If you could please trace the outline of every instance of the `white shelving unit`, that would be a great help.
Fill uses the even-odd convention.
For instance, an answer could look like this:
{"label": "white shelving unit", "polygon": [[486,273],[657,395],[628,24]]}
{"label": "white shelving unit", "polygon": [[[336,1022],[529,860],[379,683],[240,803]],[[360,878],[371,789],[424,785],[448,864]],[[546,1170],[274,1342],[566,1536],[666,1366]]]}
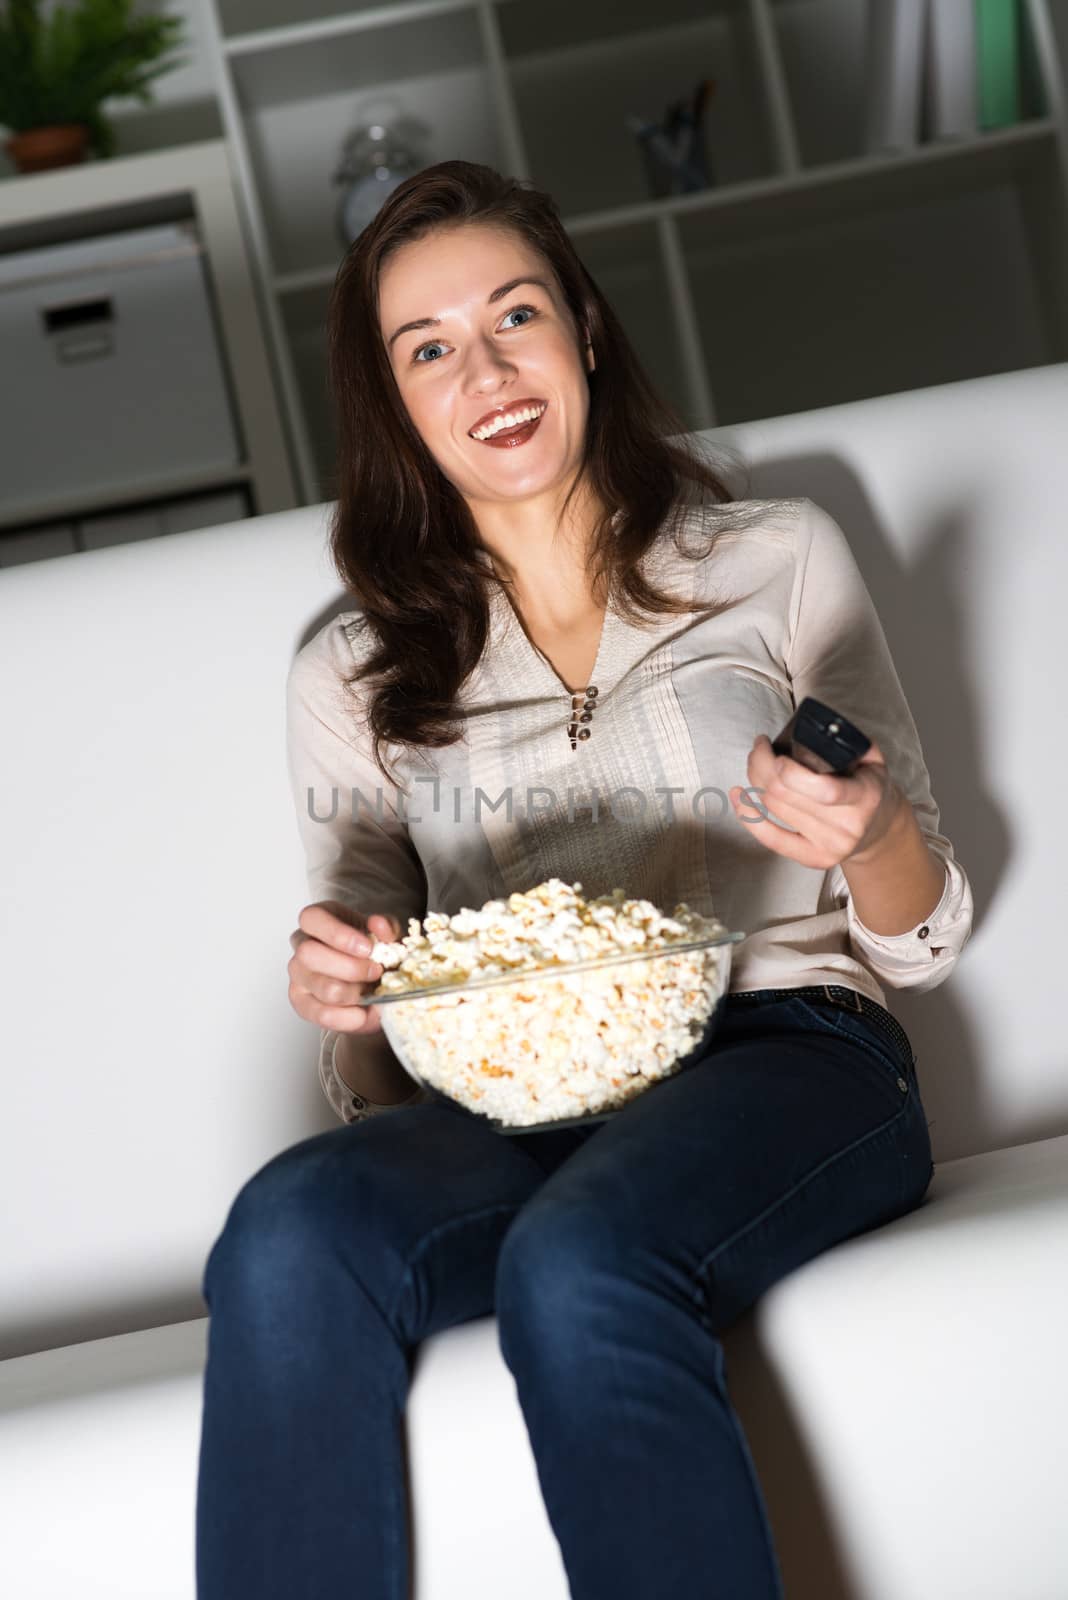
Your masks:
{"label": "white shelving unit", "polygon": [[[876,159],[862,152],[867,7],[858,0],[594,0],[404,0],[374,4],[314,0],[316,17],[303,16],[304,0],[208,0],[208,33],[226,135],[230,139],[306,500],[333,499],[334,433],[326,381],[324,322],[328,297],[343,251],[332,229],[337,191],[330,181],[345,136],[370,98],[386,92],[431,128],[430,161],[456,157],[489,163],[551,192],[583,259],[614,305],[650,374],[694,430],[1068,358],[1068,120],[1049,0],[1026,0],[1040,80],[1036,101],[1011,128]],[[651,200],[626,112],[658,115],[704,75],[716,79],[707,132],[717,183],[699,194]]]}
{"label": "white shelving unit", "polygon": [[63,486],[40,482],[30,500],[0,483],[0,566],[289,508],[301,503],[288,458],[285,420],[278,403],[269,345],[253,292],[256,279],[237,202],[228,141],[216,139],[153,153],[57,169],[0,183],[0,252],[34,250],[168,222],[191,223],[197,237],[215,328],[218,360],[240,449],[230,462],[192,467],[181,460],[150,470],[131,462],[112,480]]}

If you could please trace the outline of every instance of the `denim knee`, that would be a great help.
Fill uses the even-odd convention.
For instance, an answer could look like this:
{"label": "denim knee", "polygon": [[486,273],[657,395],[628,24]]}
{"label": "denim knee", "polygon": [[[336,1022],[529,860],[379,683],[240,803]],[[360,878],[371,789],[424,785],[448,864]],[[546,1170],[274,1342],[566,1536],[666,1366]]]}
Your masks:
{"label": "denim knee", "polygon": [[608,1220],[597,1215],[585,1213],[571,1206],[552,1207],[530,1204],[521,1211],[505,1236],[498,1257],[495,1278],[495,1306],[500,1350],[509,1367],[522,1346],[545,1355],[572,1344],[591,1298],[589,1291],[608,1276],[618,1262],[618,1250]]}
{"label": "denim knee", "polygon": [[228,1283],[240,1282],[242,1292],[267,1305],[282,1289],[288,1295],[299,1291],[300,1275],[311,1259],[311,1248],[329,1224],[324,1214],[321,1156],[306,1142],[274,1157],[247,1180],[233,1200],[222,1230],[211,1248],[203,1272],[201,1292],[209,1307],[223,1277]]}

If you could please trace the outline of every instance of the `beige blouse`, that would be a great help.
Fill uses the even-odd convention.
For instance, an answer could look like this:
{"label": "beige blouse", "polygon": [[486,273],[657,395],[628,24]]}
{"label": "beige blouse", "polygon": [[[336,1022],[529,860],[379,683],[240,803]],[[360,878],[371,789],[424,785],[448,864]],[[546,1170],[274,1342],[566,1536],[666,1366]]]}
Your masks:
{"label": "beige blouse", "polygon": [[[595,896],[619,887],[670,912],[680,901],[747,934],[732,950],[731,992],[828,982],[850,986],[885,1006],[885,989],[931,990],[947,979],[972,931],[973,891],[940,820],[921,746],[877,613],[841,527],[825,510],[806,498],[765,504],[767,514],[743,528],[732,527],[737,504],[690,510],[684,529],[685,547],[707,552],[693,562],[665,534],[646,556],[645,571],[659,585],[694,601],[731,596],[735,602],[710,618],[687,611],[639,627],[625,621],[610,601],[586,699],[574,717],[571,692],[526,635],[507,597],[490,585],[491,630],[484,656],[459,693],[463,740],[445,750],[387,748],[401,784],[388,784],[375,765],[364,722],[339,687],[372,645],[361,611],[347,610],[324,626],[295,656],[286,687],[288,764],[312,901],[336,897],[364,915],[382,911],[406,919],[472,907],[557,876]],[[730,787],[748,788],[747,761],[757,733],[773,739],[806,694],[840,711],[876,741],[946,873],[942,897],[922,924],[895,936],[877,935],[859,921],[840,865],[826,872],[801,865],[762,846],[729,804]],[[370,1114],[332,1069],[333,1034],[323,1029],[319,1080],[330,1103],[344,1122]],[[750,789],[743,814],[757,815],[759,796]]]}

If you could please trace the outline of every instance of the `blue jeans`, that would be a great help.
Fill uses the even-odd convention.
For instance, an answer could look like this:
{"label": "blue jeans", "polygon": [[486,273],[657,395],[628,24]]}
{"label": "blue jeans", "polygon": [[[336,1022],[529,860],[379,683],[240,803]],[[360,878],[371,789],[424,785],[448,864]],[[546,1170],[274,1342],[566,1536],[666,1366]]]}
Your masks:
{"label": "blue jeans", "polygon": [[718,1032],[692,1063],[601,1123],[504,1136],[480,1118],[442,1101],[413,1106],[307,1138],[273,1158],[241,1188],[207,1260],[202,1291],[210,1309],[196,1516],[198,1600],[408,1600],[410,1567],[404,1415],[416,1344],[442,1329],[495,1314],[501,1354],[514,1378],[544,1501],[575,1600],[782,1600],[783,1586],[760,1485],[727,1386],[721,1334],[775,1282],[829,1248],[920,1206],[934,1170],[915,1068],[862,1014],[796,999],[735,1006],[728,997]]}

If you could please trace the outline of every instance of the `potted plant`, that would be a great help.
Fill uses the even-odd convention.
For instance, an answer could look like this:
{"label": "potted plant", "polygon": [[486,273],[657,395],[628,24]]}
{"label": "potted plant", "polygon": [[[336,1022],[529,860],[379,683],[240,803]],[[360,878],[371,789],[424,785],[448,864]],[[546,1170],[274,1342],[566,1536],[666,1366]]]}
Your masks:
{"label": "potted plant", "polygon": [[131,15],[134,0],[81,0],[73,7],[59,4],[45,20],[40,0],[0,0],[0,123],[13,131],[5,146],[20,173],[81,162],[89,149],[102,158],[114,155],[114,131],[99,108],[112,97],[136,97],[146,104],[152,100],[149,81],[181,64],[181,59],[160,59],[182,40],[182,18]]}

